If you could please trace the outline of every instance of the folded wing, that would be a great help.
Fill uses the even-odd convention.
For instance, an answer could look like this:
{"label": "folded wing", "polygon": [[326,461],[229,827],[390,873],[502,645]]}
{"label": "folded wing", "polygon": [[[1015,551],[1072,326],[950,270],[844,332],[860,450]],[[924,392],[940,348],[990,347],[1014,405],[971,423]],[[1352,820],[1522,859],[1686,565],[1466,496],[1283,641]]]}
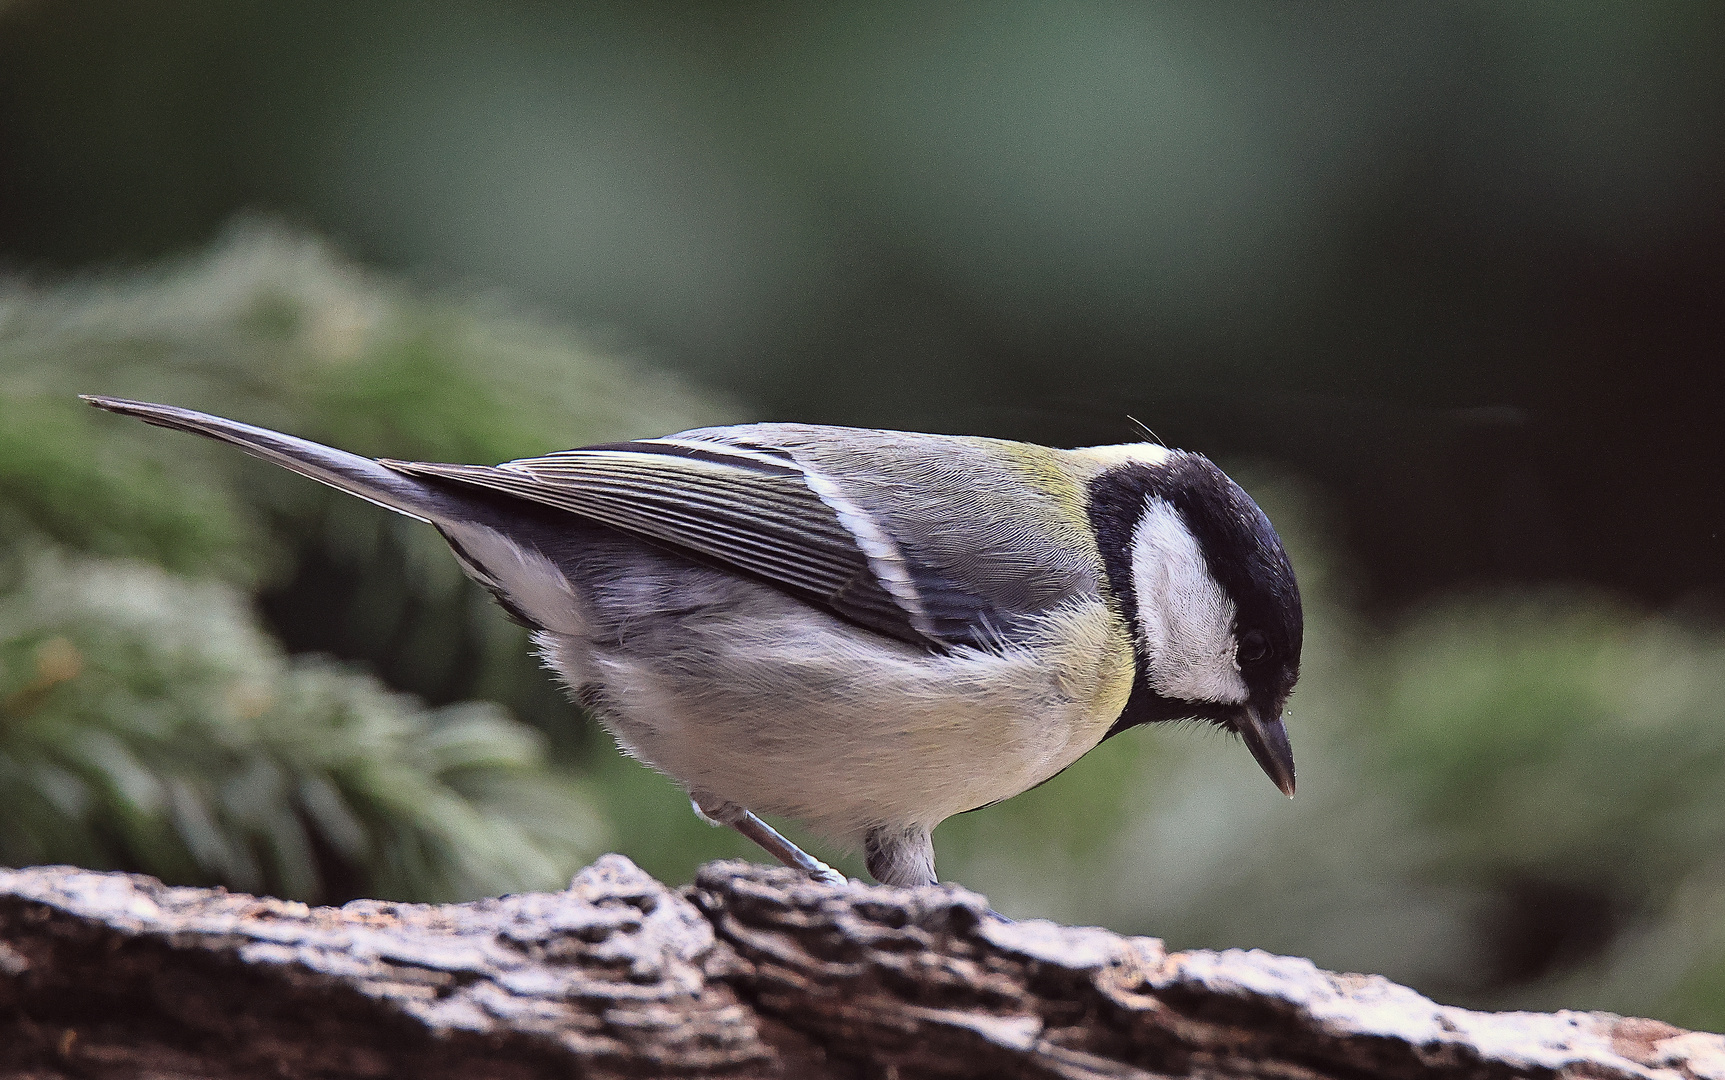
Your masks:
{"label": "folded wing", "polygon": [[837,492],[788,457],[761,451],[671,440],[648,440],[573,450],[491,466],[385,461],[386,467],[410,475],[471,485],[576,514],[694,558],[750,575],[865,627],[921,647],[940,650],[950,643],[933,634],[897,548]]}

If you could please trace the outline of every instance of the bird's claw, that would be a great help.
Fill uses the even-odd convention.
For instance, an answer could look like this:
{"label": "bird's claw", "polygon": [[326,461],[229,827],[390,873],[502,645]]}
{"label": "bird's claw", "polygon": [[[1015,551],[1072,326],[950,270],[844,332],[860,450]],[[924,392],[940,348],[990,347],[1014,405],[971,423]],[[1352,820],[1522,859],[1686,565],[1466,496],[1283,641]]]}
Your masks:
{"label": "bird's claw", "polygon": [[835,886],[843,886],[849,883],[847,878],[832,868],[821,864],[818,869],[811,869],[809,873],[812,879],[823,884]]}

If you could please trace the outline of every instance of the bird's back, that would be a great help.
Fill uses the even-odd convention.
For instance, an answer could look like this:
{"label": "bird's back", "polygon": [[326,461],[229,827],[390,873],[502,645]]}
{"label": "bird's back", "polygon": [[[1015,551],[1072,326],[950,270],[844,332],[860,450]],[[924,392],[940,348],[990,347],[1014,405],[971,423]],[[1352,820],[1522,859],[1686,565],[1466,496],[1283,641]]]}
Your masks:
{"label": "bird's back", "polygon": [[1098,595],[1103,566],[1086,515],[1084,483],[1096,468],[1082,453],[999,439],[798,424],[772,423],[691,430],[671,438],[756,448],[786,455],[807,470],[815,483],[828,482],[866,513],[898,545],[928,615],[944,638],[979,644],[998,638],[1010,640],[1026,622],[1076,598]]}

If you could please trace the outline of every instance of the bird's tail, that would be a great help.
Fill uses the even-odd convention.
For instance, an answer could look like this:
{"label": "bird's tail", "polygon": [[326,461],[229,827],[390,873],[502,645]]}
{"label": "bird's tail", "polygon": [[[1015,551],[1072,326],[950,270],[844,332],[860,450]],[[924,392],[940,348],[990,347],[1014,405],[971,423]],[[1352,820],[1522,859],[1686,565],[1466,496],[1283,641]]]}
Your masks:
{"label": "bird's tail", "polygon": [[282,433],[183,408],[96,395],[80,395],[91,405],[112,412],[137,417],[151,424],[210,437],[236,446],[248,453],[391,510],[424,521],[439,524],[460,516],[461,497],[444,489],[386,467],[374,460]]}

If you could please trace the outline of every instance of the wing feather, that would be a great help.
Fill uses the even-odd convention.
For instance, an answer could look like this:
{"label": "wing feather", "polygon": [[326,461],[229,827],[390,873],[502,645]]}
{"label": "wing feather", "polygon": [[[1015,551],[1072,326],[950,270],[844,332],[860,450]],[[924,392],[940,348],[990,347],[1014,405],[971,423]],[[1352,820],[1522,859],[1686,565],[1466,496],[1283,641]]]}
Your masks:
{"label": "wing feather", "polygon": [[840,511],[819,494],[801,467],[785,457],[646,439],[635,443],[568,451],[491,466],[389,461],[384,464],[403,473],[475,486],[578,515],[644,539],[754,576],[866,627],[924,647],[941,649],[945,643],[932,633],[914,596],[897,597],[876,571],[885,554],[847,526]]}

